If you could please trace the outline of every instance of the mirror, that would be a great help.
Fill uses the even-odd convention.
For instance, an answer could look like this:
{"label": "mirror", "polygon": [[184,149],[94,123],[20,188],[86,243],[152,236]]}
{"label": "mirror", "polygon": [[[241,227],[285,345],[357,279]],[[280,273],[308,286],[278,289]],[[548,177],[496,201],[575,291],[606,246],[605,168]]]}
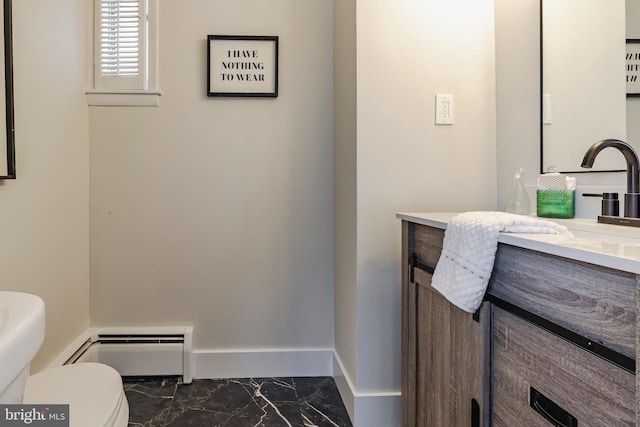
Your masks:
{"label": "mirror", "polygon": [[0,85],[0,99],[5,98],[5,103],[0,103],[0,127],[6,131],[0,133],[0,167],[0,179],[15,179],[16,175],[15,160],[14,104],[13,81],[12,28],[12,5],[11,0],[3,0],[2,17],[0,20],[3,24],[4,43],[0,44],[3,49],[3,53],[0,57],[1,64],[0,68],[2,75],[0,78],[0,82],[4,81],[4,85]]}
{"label": "mirror", "polygon": [[[554,166],[559,172],[588,172],[580,167],[583,156],[589,146],[600,140],[610,138],[623,140],[636,147],[640,147],[640,127],[637,132],[627,126],[627,114],[631,114],[634,106],[640,110],[640,97],[627,97],[626,78],[626,39],[640,39],[640,15],[631,19],[640,0],[626,0],[629,5],[629,14],[624,0],[541,0],[541,89],[542,94],[541,113],[541,173]],[[625,171],[624,159],[614,150],[605,150],[598,157],[593,169],[587,171]]]}

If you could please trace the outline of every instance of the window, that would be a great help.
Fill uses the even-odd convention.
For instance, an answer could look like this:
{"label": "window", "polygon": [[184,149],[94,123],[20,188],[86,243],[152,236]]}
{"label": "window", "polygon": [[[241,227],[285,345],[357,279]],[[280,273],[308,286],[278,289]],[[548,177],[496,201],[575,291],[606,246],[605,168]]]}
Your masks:
{"label": "window", "polygon": [[145,47],[147,14],[146,13],[146,0],[98,0],[99,9],[97,15],[99,20],[96,24],[96,49],[95,70],[96,88],[141,89],[146,89],[146,60]]}
{"label": "window", "polygon": [[[94,53],[93,63],[94,73],[93,89],[88,91],[90,105],[158,105],[157,97],[161,94],[157,90],[155,77],[156,43],[157,0],[95,0]],[[143,97],[137,95],[148,95]]]}

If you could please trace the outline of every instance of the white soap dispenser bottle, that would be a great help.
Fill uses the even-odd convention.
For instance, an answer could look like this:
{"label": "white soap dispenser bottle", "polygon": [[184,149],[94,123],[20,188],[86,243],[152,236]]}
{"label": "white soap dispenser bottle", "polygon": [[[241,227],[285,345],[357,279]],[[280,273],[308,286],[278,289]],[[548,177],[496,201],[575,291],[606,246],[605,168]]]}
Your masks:
{"label": "white soap dispenser bottle", "polygon": [[531,213],[530,203],[528,195],[524,186],[524,173],[522,168],[516,168],[514,173],[513,184],[506,203],[506,212],[523,215],[530,215]]}

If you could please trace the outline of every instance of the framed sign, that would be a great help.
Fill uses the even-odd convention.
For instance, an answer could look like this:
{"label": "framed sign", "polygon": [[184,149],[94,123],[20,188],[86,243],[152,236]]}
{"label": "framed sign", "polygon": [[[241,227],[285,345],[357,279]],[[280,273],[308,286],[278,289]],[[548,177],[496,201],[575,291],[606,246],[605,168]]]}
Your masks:
{"label": "framed sign", "polygon": [[278,97],[278,36],[238,36],[208,35],[207,56],[207,97]]}
{"label": "framed sign", "polygon": [[626,39],[626,92],[628,97],[640,97],[640,39]]}

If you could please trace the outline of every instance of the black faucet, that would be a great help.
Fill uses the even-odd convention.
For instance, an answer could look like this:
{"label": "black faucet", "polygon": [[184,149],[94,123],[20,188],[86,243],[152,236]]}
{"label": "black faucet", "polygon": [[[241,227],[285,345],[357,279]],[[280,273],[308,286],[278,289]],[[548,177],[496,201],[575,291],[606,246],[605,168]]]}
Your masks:
{"label": "black faucet", "polygon": [[625,195],[624,216],[631,218],[640,218],[640,162],[634,149],[627,143],[623,141],[614,139],[606,139],[595,143],[588,149],[584,156],[581,166],[584,168],[591,168],[598,153],[605,148],[610,147],[615,148],[623,154],[626,160],[627,166],[627,192]]}

